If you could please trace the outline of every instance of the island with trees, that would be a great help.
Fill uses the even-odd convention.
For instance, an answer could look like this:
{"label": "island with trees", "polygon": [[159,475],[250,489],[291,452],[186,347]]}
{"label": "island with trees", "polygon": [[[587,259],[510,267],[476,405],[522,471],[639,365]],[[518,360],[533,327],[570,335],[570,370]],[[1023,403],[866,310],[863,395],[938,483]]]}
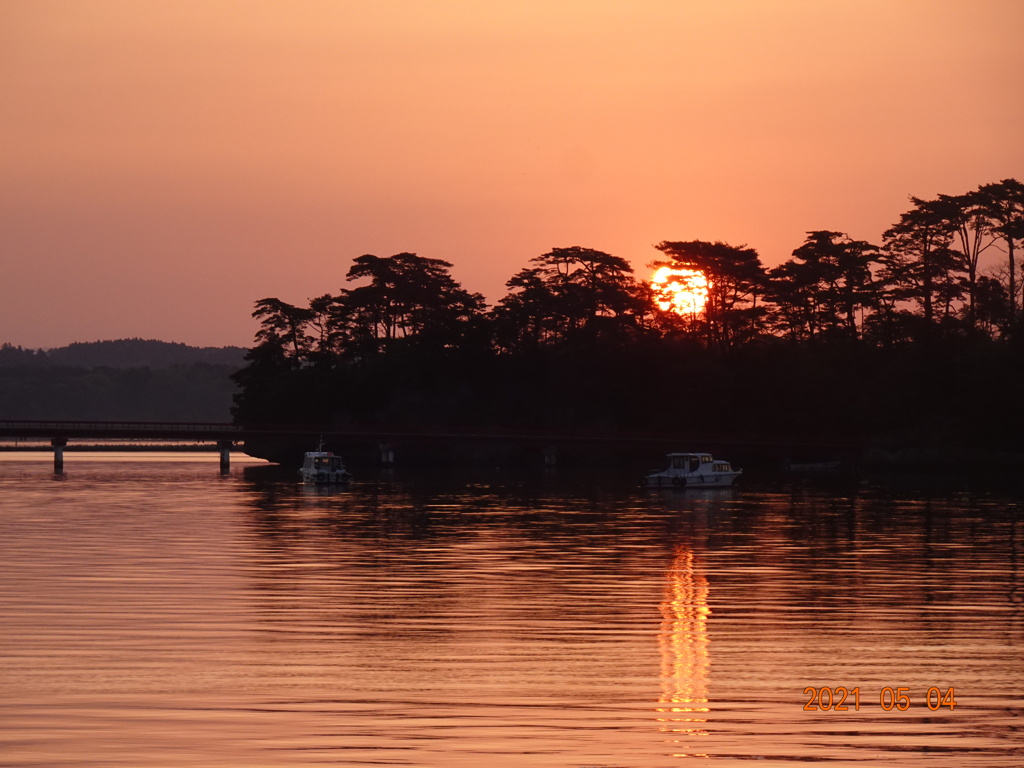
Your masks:
{"label": "island with trees", "polygon": [[1010,178],[963,194],[911,200],[911,205],[876,244],[852,239],[840,231],[811,230],[785,263],[768,270],[754,248],[707,241],[662,241],[652,264],[700,273],[706,280],[706,301],[700,311],[681,312],[660,300],[654,287],[618,256],[584,246],[558,247],[534,257],[507,281],[508,293],[493,306],[455,281],[450,262],[409,253],[355,258],[341,290],[316,297],[301,305],[270,297],[256,301],[254,316],[261,324],[245,365],[236,375],[235,420],[244,424],[318,424],[340,428],[515,432],[590,435],[672,434],[756,443],[848,444],[911,462],[957,464],[1016,459],[1024,423],[1020,386],[1024,348],[1018,262],[1024,241],[1024,184]]}

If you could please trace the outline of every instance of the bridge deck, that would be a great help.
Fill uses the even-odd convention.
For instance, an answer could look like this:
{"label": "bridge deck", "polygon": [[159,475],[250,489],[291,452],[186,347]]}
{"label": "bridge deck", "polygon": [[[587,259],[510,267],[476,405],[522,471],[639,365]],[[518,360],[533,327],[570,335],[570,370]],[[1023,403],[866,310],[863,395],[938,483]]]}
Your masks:
{"label": "bridge deck", "polygon": [[820,441],[806,441],[799,438],[780,436],[769,439],[765,437],[685,434],[601,432],[580,431],[564,433],[504,429],[492,431],[469,429],[422,430],[380,427],[352,429],[317,425],[257,425],[243,426],[225,423],[81,421],[38,420],[0,420],[0,438],[91,439],[150,439],[243,442],[248,439],[284,438],[369,440],[390,441],[415,440],[444,440],[569,443],[640,444],[668,444],[677,446],[681,443],[727,445],[812,445],[818,447],[849,448],[856,447],[850,442],[824,444]]}

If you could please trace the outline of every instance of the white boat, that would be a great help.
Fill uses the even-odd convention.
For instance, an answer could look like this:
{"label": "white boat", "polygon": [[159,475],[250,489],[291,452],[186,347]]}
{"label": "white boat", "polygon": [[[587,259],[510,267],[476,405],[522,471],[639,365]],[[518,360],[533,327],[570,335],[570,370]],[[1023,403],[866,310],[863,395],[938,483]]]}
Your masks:
{"label": "white boat", "polygon": [[709,453],[669,453],[668,458],[668,466],[665,470],[647,475],[646,484],[650,486],[664,486],[694,488],[718,488],[730,486],[743,471],[739,469],[734,469],[729,462],[715,459]]}
{"label": "white boat", "polygon": [[299,472],[303,482],[313,484],[345,484],[351,480],[351,475],[344,466],[341,457],[327,451],[319,450],[305,453],[303,464]]}

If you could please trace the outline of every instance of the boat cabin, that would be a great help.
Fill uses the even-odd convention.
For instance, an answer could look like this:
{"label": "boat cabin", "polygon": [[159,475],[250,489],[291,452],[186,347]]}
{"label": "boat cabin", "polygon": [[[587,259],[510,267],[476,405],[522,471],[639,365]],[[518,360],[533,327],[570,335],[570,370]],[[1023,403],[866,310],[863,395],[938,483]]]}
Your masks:
{"label": "boat cabin", "polygon": [[344,469],[341,457],[329,452],[317,452],[315,453],[307,453],[305,456],[304,469],[316,471],[324,470],[327,471],[339,471]]}
{"label": "boat cabin", "polygon": [[692,453],[674,453],[669,455],[669,468],[691,473],[699,472],[700,466],[713,463],[713,459],[710,454]]}

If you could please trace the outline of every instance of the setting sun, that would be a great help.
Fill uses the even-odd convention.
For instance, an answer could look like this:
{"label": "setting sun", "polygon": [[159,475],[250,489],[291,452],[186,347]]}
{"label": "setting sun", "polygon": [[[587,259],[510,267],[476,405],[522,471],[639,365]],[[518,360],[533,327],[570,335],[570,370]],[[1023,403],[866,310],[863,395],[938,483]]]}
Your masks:
{"label": "setting sun", "polygon": [[692,317],[702,312],[706,303],[708,294],[708,281],[704,274],[694,269],[666,267],[660,267],[652,276],[650,284],[655,294],[656,303],[662,310],[674,312],[682,316]]}

